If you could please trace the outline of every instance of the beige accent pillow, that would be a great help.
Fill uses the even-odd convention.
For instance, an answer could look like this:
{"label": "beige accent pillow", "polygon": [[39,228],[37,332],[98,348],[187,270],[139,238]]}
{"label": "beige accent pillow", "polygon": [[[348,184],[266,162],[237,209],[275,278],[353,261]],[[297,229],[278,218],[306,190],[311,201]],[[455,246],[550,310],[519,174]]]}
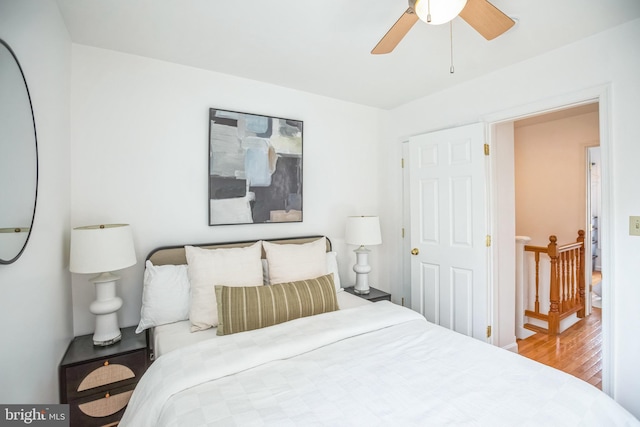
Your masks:
{"label": "beige accent pillow", "polygon": [[280,244],[263,241],[263,245],[268,263],[269,273],[269,282],[271,285],[280,283],[289,282],[314,278],[327,274],[326,253],[326,238],[323,237],[319,239],[305,244]]}
{"label": "beige accent pillow", "polygon": [[333,280],[333,273],[312,279],[259,287],[241,287],[215,286],[219,319],[217,335],[225,335],[262,328],[295,319],[338,310],[338,306],[335,287]]}
{"label": "beige accent pillow", "polygon": [[218,316],[215,289],[215,285],[238,286],[259,286],[263,285],[261,255],[261,240],[248,247],[238,248],[204,249],[191,246],[184,246],[188,265],[188,273],[191,286],[191,305],[189,315],[192,332],[204,330],[218,325]]}

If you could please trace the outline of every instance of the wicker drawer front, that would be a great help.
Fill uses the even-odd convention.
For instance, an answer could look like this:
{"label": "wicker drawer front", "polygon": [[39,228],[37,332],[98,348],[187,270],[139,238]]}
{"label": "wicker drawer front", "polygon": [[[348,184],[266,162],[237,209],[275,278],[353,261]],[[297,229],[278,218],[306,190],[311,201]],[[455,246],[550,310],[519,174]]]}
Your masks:
{"label": "wicker drawer front", "polygon": [[134,390],[129,391],[123,392],[115,395],[105,394],[105,396],[99,399],[81,404],[77,405],[81,412],[88,416],[97,418],[112,415],[125,408]]}
{"label": "wicker drawer front", "polygon": [[126,366],[114,363],[104,362],[102,366],[89,373],[81,382],[77,389],[78,392],[84,391],[120,381],[130,379],[135,377],[135,373],[131,369]]}
{"label": "wicker drawer front", "polygon": [[144,372],[146,365],[146,352],[142,351],[138,351],[132,353],[86,363],[81,365],[69,367],[65,370],[66,380],[66,391],[68,400],[88,394],[92,394],[97,392],[101,389],[108,388],[116,383],[120,383],[124,381],[133,382],[137,382]]}
{"label": "wicker drawer front", "polygon": [[69,402],[70,408],[70,423],[71,427],[82,427],[116,425],[121,418],[131,397],[135,384],[130,384],[123,387],[99,394],[86,397]]}

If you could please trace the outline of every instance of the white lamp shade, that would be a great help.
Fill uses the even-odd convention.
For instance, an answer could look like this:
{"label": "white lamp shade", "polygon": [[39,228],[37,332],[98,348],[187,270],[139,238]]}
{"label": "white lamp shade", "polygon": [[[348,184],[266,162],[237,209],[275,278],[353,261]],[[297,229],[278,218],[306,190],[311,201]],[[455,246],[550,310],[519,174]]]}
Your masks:
{"label": "white lamp shade", "polygon": [[375,216],[352,216],[347,218],[345,238],[346,243],[361,246],[377,245],[382,243],[380,230],[379,217]]}
{"label": "white lamp shade", "polygon": [[[416,13],[421,20],[430,24],[435,25],[446,23],[454,19],[462,11],[468,0],[416,0],[414,8]],[[430,13],[431,17],[431,21],[429,22],[427,17]]]}
{"label": "white lamp shade", "polygon": [[71,233],[70,271],[74,273],[88,274],[109,272],[126,268],[136,263],[136,258],[131,228],[128,224],[109,224],[103,225],[89,226],[74,228]]}

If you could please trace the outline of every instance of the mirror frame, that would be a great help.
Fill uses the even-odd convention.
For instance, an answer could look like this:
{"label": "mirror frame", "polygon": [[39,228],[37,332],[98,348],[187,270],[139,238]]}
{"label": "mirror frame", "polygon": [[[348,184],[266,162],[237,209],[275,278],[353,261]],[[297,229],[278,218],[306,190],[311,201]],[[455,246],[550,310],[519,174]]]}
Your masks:
{"label": "mirror frame", "polygon": [[35,178],[35,184],[33,204],[33,209],[29,226],[29,230],[27,236],[23,245],[19,252],[12,258],[8,260],[2,259],[0,257],[0,264],[10,264],[14,262],[22,255],[25,250],[31,236],[35,219],[36,208],[37,204],[39,180],[39,162],[37,136],[35,117],[33,110],[33,106],[27,82],[21,65],[15,53],[8,44],[4,40],[0,38],[0,44],[7,49],[13,58],[20,72],[25,88],[29,105],[33,127],[33,131],[35,150],[35,169],[36,173]]}

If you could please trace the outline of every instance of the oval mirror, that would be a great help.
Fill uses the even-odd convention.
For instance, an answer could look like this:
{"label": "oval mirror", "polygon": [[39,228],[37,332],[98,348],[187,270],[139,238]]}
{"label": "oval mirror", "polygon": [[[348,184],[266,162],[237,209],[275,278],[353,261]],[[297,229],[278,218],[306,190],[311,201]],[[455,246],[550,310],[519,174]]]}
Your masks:
{"label": "oval mirror", "polygon": [[37,195],[38,171],[37,143],[34,116],[29,93],[24,75],[15,54],[8,45],[0,38],[0,264],[9,264],[17,260],[24,250],[31,233],[34,218]]}

